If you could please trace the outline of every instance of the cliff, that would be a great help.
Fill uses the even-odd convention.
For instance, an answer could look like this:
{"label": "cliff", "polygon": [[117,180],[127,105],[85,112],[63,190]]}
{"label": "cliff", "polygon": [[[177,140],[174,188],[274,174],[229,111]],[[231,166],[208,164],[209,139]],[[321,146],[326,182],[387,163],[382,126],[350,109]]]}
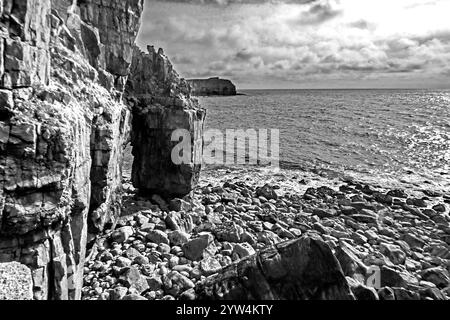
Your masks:
{"label": "cliff", "polygon": [[[140,111],[147,104],[148,109],[156,108],[163,114],[172,112],[172,106],[177,104],[176,113],[198,114],[201,122],[205,115],[191,99],[185,89],[177,89],[179,84],[174,72],[165,67],[168,63],[156,63],[150,71],[138,70],[146,65],[135,64],[130,77],[131,62],[140,61],[134,46],[143,7],[143,0],[91,0],[9,0],[0,3],[0,263],[20,262],[31,270],[34,299],[80,299],[87,242],[98,234],[114,227],[121,210],[122,197],[121,174],[124,149],[132,135],[137,154],[142,151],[137,144],[139,134],[133,133],[132,113]],[[124,102],[125,88],[129,77],[133,79],[151,78],[151,84],[135,89],[149,100],[134,98],[140,105],[131,107]],[[167,135],[155,134],[154,139],[162,139],[156,159],[135,166],[151,174],[153,165],[168,150]],[[196,178],[184,181],[186,168],[171,167],[170,175],[176,176],[182,192],[188,193]],[[170,183],[163,186],[155,185],[147,186],[154,192],[164,191],[172,187]],[[127,89],[126,102],[134,93]],[[178,98],[187,103],[181,107]],[[139,129],[146,130],[145,124],[140,124]],[[178,95],[167,88],[181,91]],[[165,126],[165,117],[159,127]],[[150,98],[160,88],[154,99]]]}
{"label": "cliff", "polygon": [[196,96],[209,96],[214,95],[231,96],[237,94],[235,85],[229,80],[217,78],[219,77],[214,78],[204,79],[192,79],[188,81],[192,88],[192,94]]}

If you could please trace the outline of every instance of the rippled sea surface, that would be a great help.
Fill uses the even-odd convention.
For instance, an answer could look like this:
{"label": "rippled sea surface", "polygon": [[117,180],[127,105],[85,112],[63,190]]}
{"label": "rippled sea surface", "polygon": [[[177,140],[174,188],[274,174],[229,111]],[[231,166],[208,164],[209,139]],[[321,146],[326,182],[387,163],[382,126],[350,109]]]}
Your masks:
{"label": "rippled sea surface", "polygon": [[246,95],[230,97],[204,97],[199,99],[208,112],[206,128],[225,129],[275,128],[280,129],[280,162],[282,168],[298,168],[309,170],[321,169],[340,174],[354,175],[370,178],[376,181],[386,180],[447,189],[450,185],[450,91],[408,90],[251,90],[242,92]]}

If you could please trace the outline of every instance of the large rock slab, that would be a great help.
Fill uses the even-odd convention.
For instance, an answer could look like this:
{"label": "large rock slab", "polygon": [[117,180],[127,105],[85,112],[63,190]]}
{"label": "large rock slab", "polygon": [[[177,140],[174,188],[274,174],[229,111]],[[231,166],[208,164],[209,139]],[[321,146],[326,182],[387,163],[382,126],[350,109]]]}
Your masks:
{"label": "large rock slab", "polygon": [[225,79],[221,79],[217,77],[206,79],[191,79],[187,82],[191,85],[193,95],[198,96],[210,96],[214,95],[229,96],[235,95],[237,94],[236,90],[236,86],[229,80]]}
{"label": "large rock slab", "polygon": [[216,300],[353,300],[354,298],[338,261],[327,244],[321,240],[308,237],[304,237],[297,240],[288,241],[269,248],[222,269],[219,273],[208,278],[195,287],[196,299]]}

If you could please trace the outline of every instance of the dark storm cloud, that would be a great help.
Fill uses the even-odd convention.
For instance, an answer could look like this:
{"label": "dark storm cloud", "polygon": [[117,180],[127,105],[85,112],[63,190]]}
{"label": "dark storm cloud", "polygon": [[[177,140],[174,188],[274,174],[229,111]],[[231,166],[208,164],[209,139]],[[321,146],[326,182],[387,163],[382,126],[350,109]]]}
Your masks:
{"label": "dark storm cloud", "polygon": [[438,40],[442,42],[449,43],[450,43],[450,30],[441,30],[443,31],[433,32],[426,35],[412,37],[412,39],[416,41],[421,44],[426,43],[433,40]]}
{"label": "dark storm cloud", "polygon": [[254,57],[255,55],[253,53],[249,52],[246,50],[242,50],[238,52],[237,52],[235,56],[234,55],[234,60],[241,61],[248,61]]}
{"label": "dark storm cloud", "polygon": [[311,7],[307,12],[302,14],[299,20],[300,24],[320,24],[324,22],[332,19],[336,17],[343,12],[339,9],[335,8],[329,1],[324,3],[319,3]]}

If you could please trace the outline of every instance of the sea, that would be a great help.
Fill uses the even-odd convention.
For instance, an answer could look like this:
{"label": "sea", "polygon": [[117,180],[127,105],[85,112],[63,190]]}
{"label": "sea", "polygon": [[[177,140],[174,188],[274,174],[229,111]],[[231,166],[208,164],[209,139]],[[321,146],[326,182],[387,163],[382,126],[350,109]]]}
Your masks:
{"label": "sea", "polygon": [[215,129],[224,133],[231,129],[278,129],[280,133],[279,138],[279,164],[282,169],[297,170],[325,173],[333,177],[340,176],[381,184],[406,186],[450,192],[450,90],[370,90],[243,90],[236,96],[199,97],[201,104],[207,111],[206,130]]}

